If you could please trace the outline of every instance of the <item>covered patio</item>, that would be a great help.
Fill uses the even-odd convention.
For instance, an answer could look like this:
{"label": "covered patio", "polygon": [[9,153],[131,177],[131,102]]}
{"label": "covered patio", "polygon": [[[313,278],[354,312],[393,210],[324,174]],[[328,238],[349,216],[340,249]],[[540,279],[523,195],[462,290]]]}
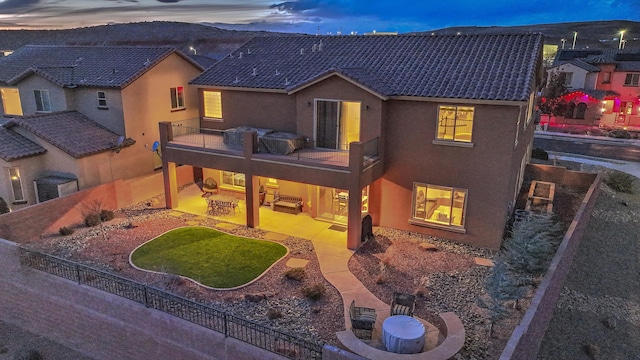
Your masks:
{"label": "covered patio", "polygon": [[[274,211],[268,206],[259,207],[260,224],[257,228],[263,230],[281,234],[309,239],[314,239],[318,237],[331,241],[333,245],[346,247],[347,239],[347,234],[346,227],[335,227],[331,228],[333,224],[328,222],[320,221],[314,219],[304,212],[295,215]],[[174,210],[197,215],[211,217],[218,220],[237,225],[246,226],[246,203],[244,199],[238,200],[238,206],[234,211],[227,214],[208,214],[207,209],[207,198],[203,198],[200,188],[194,184],[179,191],[178,195],[179,199],[178,206]]]}

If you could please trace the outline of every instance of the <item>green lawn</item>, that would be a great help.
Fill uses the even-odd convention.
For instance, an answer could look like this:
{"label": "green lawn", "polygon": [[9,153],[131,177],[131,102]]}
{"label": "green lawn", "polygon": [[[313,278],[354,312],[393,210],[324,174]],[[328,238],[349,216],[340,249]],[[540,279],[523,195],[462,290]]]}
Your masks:
{"label": "green lawn", "polygon": [[279,259],[286,255],[287,250],[283,245],[272,242],[229,235],[209,228],[199,227],[186,227],[173,230],[137,248],[131,255],[131,260],[135,266],[145,269],[181,275],[192,279],[207,286],[218,288],[230,288],[246,284],[261,274]]}

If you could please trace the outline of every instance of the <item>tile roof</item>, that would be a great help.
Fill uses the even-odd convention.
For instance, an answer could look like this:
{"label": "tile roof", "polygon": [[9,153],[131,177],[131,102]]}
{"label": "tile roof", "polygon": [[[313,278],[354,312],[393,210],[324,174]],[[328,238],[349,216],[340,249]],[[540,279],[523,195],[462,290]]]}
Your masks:
{"label": "tile roof", "polygon": [[79,158],[97,153],[115,149],[119,135],[105,128],[76,111],[64,111],[45,114],[39,114],[13,118],[6,126],[19,126],[34,134],[60,149],[75,158]]}
{"label": "tile roof", "polygon": [[616,71],[625,71],[640,72],[640,49],[599,49],[597,50],[560,50],[556,55],[554,62],[554,67],[561,65],[568,62],[574,63],[576,61],[581,61],[597,67],[597,65],[612,64],[616,66]]}
{"label": "tile roof", "polygon": [[0,83],[15,84],[26,77],[34,74],[38,74],[60,86],[67,87],[84,86],[95,87],[124,88],[155,65],[173,53],[177,54],[199,69],[204,69],[199,64],[175,48],[169,47],[68,46],[58,45],[28,45],[17,50],[8,56],[0,57]]}
{"label": "tile roof", "polygon": [[220,87],[281,90],[292,92],[332,72],[345,76],[384,96],[408,96],[446,98],[527,101],[540,63],[543,39],[541,34],[521,34],[517,35],[471,35],[449,36],[408,35],[390,36],[315,36],[267,37],[253,38],[231,54],[212,66],[190,83],[197,85]]}
{"label": "tile roof", "polygon": [[11,129],[0,125],[0,158],[7,162],[42,154],[46,152],[46,149],[17,133]]}
{"label": "tile roof", "polygon": [[580,59],[572,59],[572,60],[568,62],[574,65],[590,72],[599,72],[602,70],[598,67],[590,64]]}

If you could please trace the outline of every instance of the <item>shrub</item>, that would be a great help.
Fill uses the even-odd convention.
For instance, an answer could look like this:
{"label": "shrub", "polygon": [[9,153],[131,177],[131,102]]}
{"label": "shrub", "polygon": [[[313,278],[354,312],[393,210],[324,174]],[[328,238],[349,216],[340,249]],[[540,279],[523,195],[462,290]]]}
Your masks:
{"label": "shrub", "polygon": [[284,317],[283,316],[283,314],[280,310],[272,308],[269,308],[267,312],[267,317],[271,320],[272,320]]}
{"label": "shrub", "polygon": [[85,215],[84,222],[87,227],[93,227],[99,225],[101,222],[101,218],[99,214],[95,213],[90,213],[90,214]]}
{"label": "shrub", "polygon": [[325,291],[324,285],[320,283],[318,283],[313,285],[305,287],[301,290],[303,295],[309,299],[313,300],[317,300],[321,299],[324,295]]}
{"label": "shrub", "polygon": [[7,203],[6,202],[1,196],[0,198],[0,214],[2,214],[10,212],[10,210]]}
{"label": "shrub", "polygon": [[611,173],[606,177],[604,181],[607,186],[614,190],[618,192],[629,193],[633,193],[633,185],[634,177],[626,173],[617,171]]}
{"label": "shrub", "polygon": [[532,158],[538,159],[541,160],[545,160],[545,161],[549,159],[548,153],[544,150],[539,148],[534,148],[532,151]]}
{"label": "shrub", "polygon": [[74,230],[71,228],[66,227],[62,227],[58,229],[60,230],[59,231],[60,235],[65,236],[70,235],[74,233]]}
{"label": "shrub", "polygon": [[102,222],[104,222],[112,220],[114,217],[114,211],[104,209],[100,211],[100,218]]}
{"label": "shrub", "polygon": [[292,268],[286,271],[285,270],[284,276],[286,279],[291,280],[298,281],[302,281],[305,276],[305,271],[303,267],[299,267],[295,268]]}
{"label": "shrub", "polygon": [[618,138],[629,139],[631,138],[631,134],[626,130],[622,129],[617,129],[610,131],[608,134],[609,137]]}

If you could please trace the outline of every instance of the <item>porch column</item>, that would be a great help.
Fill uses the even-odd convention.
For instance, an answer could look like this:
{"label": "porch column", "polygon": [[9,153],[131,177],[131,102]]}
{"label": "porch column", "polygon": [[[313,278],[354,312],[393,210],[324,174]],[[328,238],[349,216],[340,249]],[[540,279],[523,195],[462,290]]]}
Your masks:
{"label": "porch column", "polygon": [[252,156],[257,150],[257,132],[245,132],[243,135],[243,152],[245,164],[245,184],[246,218],[247,226],[253,228],[259,226],[259,181],[258,177],[254,176],[251,168],[252,164]]}
{"label": "porch column", "polygon": [[[163,176],[165,199],[165,204],[167,208],[172,209],[178,207],[178,197],[176,167],[176,163],[168,161],[166,157],[162,157],[163,169]],[[162,153],[165,153],[166,144],[173,139],[172,127],[170,122],[160,122],[159,126],[160,144]]]}
{"label": "porch column", "polygon": [[363,171],[364,148],[364,144],[360,142],[354,142],[350,144],[349,157],[349,165],[350,175],[348,178],[347,190],[349,191],[348,210],[348,222],[347,247],[352,250],[356,250],[361,244],[361,224],[362,220],[361,213],[362,200],[360,182],[360,178]]}

